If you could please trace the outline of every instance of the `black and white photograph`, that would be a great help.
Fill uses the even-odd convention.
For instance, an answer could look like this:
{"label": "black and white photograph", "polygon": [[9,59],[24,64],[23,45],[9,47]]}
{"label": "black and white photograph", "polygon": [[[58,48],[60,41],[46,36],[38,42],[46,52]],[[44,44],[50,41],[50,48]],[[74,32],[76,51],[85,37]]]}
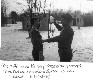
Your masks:
{"label": "black and white photograph", "polygon": [[92,63],[93,61],[93,0],[1,0],[1,41],[0,56],[0,60],[5,61],[48,61],[67,62],[88,62]]}

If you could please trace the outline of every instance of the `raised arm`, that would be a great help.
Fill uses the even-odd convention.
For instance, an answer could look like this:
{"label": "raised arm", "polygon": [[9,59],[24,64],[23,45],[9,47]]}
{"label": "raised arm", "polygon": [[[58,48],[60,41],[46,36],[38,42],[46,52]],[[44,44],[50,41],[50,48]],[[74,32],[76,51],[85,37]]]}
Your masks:
{"label": "raised arm", "polygon": [[54,24],[59,31],[61,31],[63,29],[62,26],[61,26],[54,21]]}
{"label": "raised arm", "polygon": [[68,29],[64,29],[64,30],[59,36],[55,36],[55,37],[44,40],[41,41],[44,42],[57,42],[61,41],[62,42],[68,38],[73,36],[73,31],[71,30],[69,31]]}

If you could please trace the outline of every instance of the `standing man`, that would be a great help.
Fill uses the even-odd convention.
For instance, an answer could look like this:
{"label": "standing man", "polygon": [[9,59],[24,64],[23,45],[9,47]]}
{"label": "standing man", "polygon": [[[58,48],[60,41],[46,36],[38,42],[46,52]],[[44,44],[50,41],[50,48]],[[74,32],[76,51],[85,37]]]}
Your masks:
{"label": "standing man", "polygon": [[34,61],[44,61],[43,50],[42,37],[40,34],[40,32],[38,30],[40,26],[39,27],[37,18],[33,18],[32,20],[32,24],[31,37],[31,41],[33,45],[32,55],[34,59]]}
{"label": "standing man", "polygon": [[61,22],[63,26],[63,28],[54,21],[54,24],[59,31],[61,31],[59,36],[54,37],[49,39],[44,40],[41,42],[58,42],[58,48],[60,49],[58,49],[60,60],[60,62],[70,62],[71,61],[73,56],[71,46],[73,38],[74,33],[72,27],[71,29],[70,23],[72,19],[72,16],[68,13],[64,14],[63,14],[61,18]]}

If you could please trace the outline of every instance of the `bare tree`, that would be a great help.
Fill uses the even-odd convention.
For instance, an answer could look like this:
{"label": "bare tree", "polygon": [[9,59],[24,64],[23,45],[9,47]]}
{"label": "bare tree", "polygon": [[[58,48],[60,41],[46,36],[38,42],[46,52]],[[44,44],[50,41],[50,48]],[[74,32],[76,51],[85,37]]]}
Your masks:
{"label": "bare tree", "polygon": [[[27,5],[24,6],[28,7],[28,10],[30,14],[29,15],[30,16],[30,24],[32,19],[33,10],[34,12],[38,13],[38,14],[41,13],[41,11],[43,11],[43,17],[42,18],[39,17],[40,21],[42,18],[45,17],[45,13],[46,13],[46,11],[48,11],[50,16],[50,10],[46,10],[46,2],[47,0],[25,0],[27,2]],[[17,2],[18,5],[24,5],[22,3]],[[51,7],[52,3],[50,3],[50,5],[47,5]],[[32,25],[30,25],[31,28],[30,29],[32,28]],[[49,37],[49,32],[48,32],[48,37]],[[49,24],[49,23],[48,23]],[[49,26],[48,26],[49,27]],[[49,28],[48,29],[49,29]]]}
{"label": "bare tree", "polygon": [[8,8],[8,4],[5,0],[1,0],[1,24],[3,27],[6,23],[7,26],[7,12],[6,12]]}

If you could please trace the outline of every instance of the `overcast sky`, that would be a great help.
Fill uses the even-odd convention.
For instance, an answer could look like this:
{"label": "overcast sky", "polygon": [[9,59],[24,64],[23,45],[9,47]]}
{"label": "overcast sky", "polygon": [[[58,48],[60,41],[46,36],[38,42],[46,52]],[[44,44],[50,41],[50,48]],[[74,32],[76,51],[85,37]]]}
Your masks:
{"label": "overcast sky", "polygon": [[[69,10],[67,9],[77,10],[81,10],[83,12],[88,12],[93,10],[93,1],[83,0],[46,0],[47,1],[47,5],[49,5],[51,1],[52,5],[52,9],[62,9]],[[8,13],[12,11],[16,11],[20,13],[21,11],[22,13],[22,10],[27,8],[26,5],[27,5],[26,0],[5,0],[9,3],[9,7],[7,13]],[[22,3],[22,5],[19,5],[15,3],[18,2]],[[43,2],[45,0],[40,0]],[[51,8],[49,6],[46,8]],[[25,6],[24,7],[24,5],[25,5]]]}

